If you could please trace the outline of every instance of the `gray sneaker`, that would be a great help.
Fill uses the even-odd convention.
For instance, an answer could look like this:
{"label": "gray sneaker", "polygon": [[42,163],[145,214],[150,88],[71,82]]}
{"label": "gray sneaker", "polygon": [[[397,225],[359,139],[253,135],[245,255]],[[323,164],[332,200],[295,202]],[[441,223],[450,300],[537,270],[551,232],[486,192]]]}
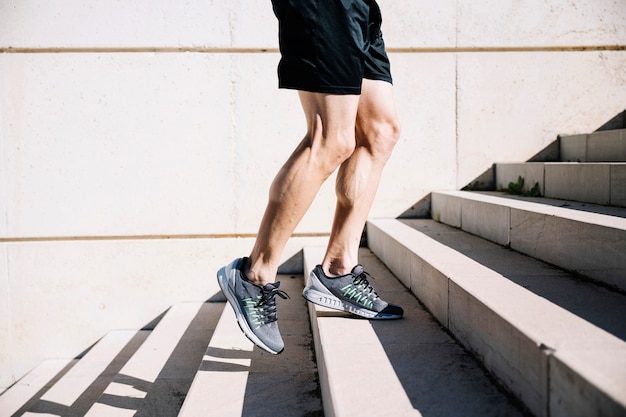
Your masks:
{"label": "gray sneaker", "polygon": [[334,309],[348,312],[371,319],[400,319],[403,315],[403,308],[383,301],[366,278],[370,275],[364,271],[362,265],[356,265],[349,274],[334,278],[330,278],[326,276],[321,265],[317,265],[310,274],[309,281],[303,292],[304,298],[313,303]]}
{"label": "gray sneaker", "polygon": [[284,348],[284,344],[278,328],[275,296],[277,295],[284,299],[289,298],[285,292],[279,289],[279,282],[267,284],[262,287],[247,280],[244,276],[242,271],[248,258],[238,258],[218,271],[217,278],[219,284],[228,301],[234,310],[239,326],[245,335],[257,346],[273,354],[279,354]]}

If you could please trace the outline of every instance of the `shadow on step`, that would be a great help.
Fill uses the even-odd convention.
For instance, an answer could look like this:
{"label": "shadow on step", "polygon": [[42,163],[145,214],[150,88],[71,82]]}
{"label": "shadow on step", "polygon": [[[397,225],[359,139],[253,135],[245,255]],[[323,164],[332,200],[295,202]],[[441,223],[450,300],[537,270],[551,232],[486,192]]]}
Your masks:
{"label": "shadow on step", "polygon": [[[14,415],[18,416],[27,411],[65,417],[85,416],[93,406],[106,405],[117,409],[134,410],[135,417],[155,416],[162,417],[177,416],[183,401],[197,370],[224,306],[222,303],[204,303],[193,318],[155,380],[152,382],[119,373],[139,349],[150,334],[150,330],[141,330],[133,337],[106,368],[72,404],[68,406],[41,398],[54,382],[63,376],[57,378]],[[151,322],[146,328],[151,329],[158,325],[158,320],[162,315]]]}
{"label": "shadow on step", "polygon": [[478,361],[459,344],[452,337],[415,298],[406,288],[389,273],[382,272],[385,268],[374,254],[361,252],[360,257],[374,276],[382,297],[403,306],[405,314],[402,320],[393,320],[369,321],[393,369],[414,409],[419,411],[423,417],[446,417],[453,416],[476,417],[501,416],[513,417],[530,415],[491,378]]}
{"label": "shadow on step", "polygon": [[[205,359],[200,367],[200,371],[218,374],[218,380],[230,381],[233,373],[240,373],[241,393],[239,394],[237,386],[224,387],[224,391],[242,400],[241,416],[256,416],[289,417],[293,416],[316,417],[323,417],[311,331],[306,302],[300,295],[303,289],[303,280],[301,275],[283,275],[279,277],[281,289],[287,292],[291,298],[287,300],[277,298],[280,329],[285,345],[285,350],[277,356],[255,347],[250,350],[239,350],[208,346]],[[226,405],[229,411],[212,410],[212,415],[237,415],[239,410],[232,410],[232,405]],[[245,338],[238,328],[233,328],[234,334],[227,337]],[[217,392],[207,392],[207,401],[211,401],[211,396],[224,395]]]}

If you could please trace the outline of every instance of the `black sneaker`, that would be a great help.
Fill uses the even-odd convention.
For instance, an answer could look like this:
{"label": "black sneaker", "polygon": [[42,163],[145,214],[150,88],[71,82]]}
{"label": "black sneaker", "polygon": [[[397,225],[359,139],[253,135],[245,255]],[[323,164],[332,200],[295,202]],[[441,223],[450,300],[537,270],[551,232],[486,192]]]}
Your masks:
{"label": "black sneaker", "polygon": [[275,296],[279,295],[283,299],[289,298],[285,292],[279,289],[280,282],[267,284],[262,287],[247,280],[244,276],[242,271],[248,258],[239,258],[219,270],[217,276],[218,282],[223,292],[234,311],[239,325],[244,334],[257,346],[273,354],[279,354],[284,348],[284,344],[278,328]]}
{"label": "black sneaker", "polygon": [[309,301],[319,305],[348,312],[371,319],[400,319],[403,315],[403,309],[398,306],[382,301],[367,279],[368,274],[363,269],[362,265],[356,265],[349,274],[334,278],[330,278],[326,276],[321,265],[317,265],[310,274],[309,281],[302,295]]}

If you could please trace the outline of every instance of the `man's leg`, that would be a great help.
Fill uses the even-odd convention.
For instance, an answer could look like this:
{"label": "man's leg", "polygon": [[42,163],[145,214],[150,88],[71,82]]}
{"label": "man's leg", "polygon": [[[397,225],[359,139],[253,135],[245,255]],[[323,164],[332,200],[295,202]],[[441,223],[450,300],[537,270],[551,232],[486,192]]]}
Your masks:
{"label": "man's leg", "polygon": [[[278,173],[270,189],[269,200],[250,259],[249,268],[244,269],[248,279],[258,284],[263,284],[274,281],[282,252],[289,238],[308,209],[323,183],[355,150],[355,124],[358,112],[373,112],[373,103],[366,105],[360,101],[358,95],[334,95],[306,92],[300,92],[300,98],[307,122],[307,133],[302,141]],[[357,133],[363,129],[371,130],[361,120]],[[353,192],[360,192],[360,185],[356,185]],[[351,164],[343,170],[352,170]],[[372,97],[368,102],[376,98]]]}
{"label": "man's leg", "polygon": [[346,275],[358,262],[358,249],[362,232],[375,196],[382,171],[400,135],[400,129],[394,102],[392,85],[386,82],[364,79],[357,112],[356,129],[356,148],[350,157],[340,167],[336,184],[337,204],[329,244],[322,265],[325,272],[330,276]]}
{"label": "man's leg", "polygon": [[381,299],[368,280],[368,275],[358,263],[358,250],[361,234],[376,192],[382,171],[399,136],[399,126],[396,115],[391,84],[381,81],[363,80],[362,91],[357,111],[356,132],[356,148],[350,157],[340,165],[336,184],[337,204],[329,244],[323,262],[311,271],[307,284],[303,291],[303,295],[308,301],[331,308],[348,312],[371,319],[400,319],[404,313],[402,308]]}

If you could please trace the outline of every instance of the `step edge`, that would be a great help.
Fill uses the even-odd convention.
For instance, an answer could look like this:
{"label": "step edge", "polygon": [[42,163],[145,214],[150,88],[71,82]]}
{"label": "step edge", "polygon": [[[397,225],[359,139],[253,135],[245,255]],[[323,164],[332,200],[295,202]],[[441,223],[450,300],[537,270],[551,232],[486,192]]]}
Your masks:
{"label": "step edge", "polygon": [[[530,201],[524,201],[516,199],[511,199],[487,194],[458,190],[453,190],[449,191],[433,191],[432,195],[441,195],[488,204],[545,215],[559,217],[565,219],[597,226],[626,231],[626,219],[618,217],[598,213],[586,212],[548,205],[543,204]],[[563,204],[572,203],[579,203],[573,201],[563,200]]]}

